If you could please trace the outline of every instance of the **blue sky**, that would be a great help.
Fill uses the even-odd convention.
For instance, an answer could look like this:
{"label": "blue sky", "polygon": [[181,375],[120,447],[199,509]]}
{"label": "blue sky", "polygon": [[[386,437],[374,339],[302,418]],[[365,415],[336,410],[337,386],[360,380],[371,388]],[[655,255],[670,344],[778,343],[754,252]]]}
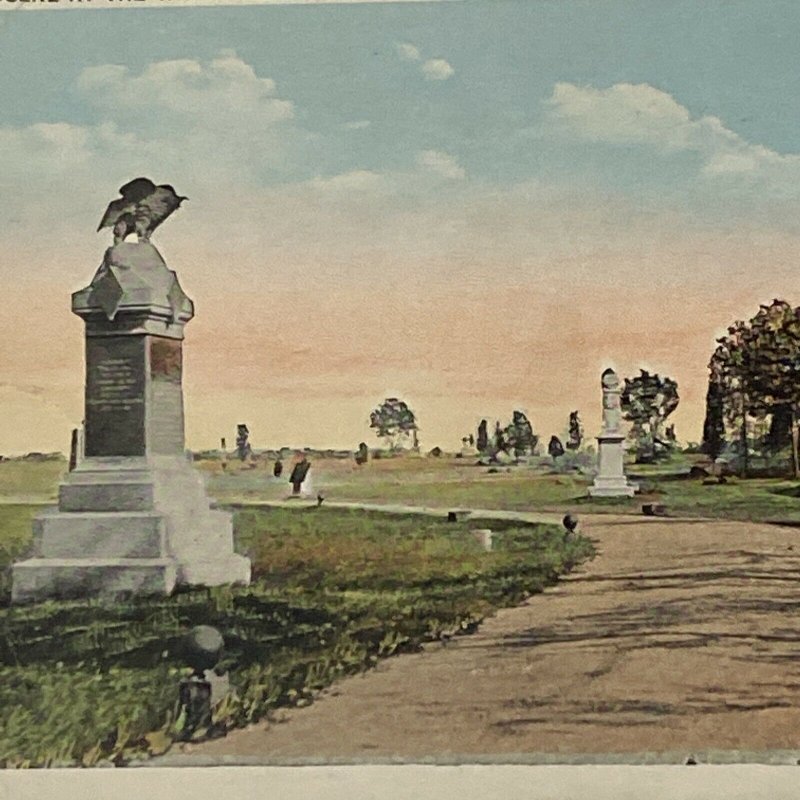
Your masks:
{"label": "blue sky", "polygon": [[[347,122],[370,119],[372,128],[349,148],[326,147],[313,165],[297,165],[297,172],[384,167],[401,163],[406,151],[424,145],[446,149],[457,136],[461,158],[472,175],[502,180],[564,169],[563,150],[538,148],[514,134],[538,121],[541,105],[558,81],[604,87],[620,82],[645,83],[668,92],[694,116],[714,115],[747,140],[781,152],[800,152],[800,51],[795,44],[800,10],[793,2],[549,2],[499,1],[378,5],[286,6],[144,10],[83,13],[45,12],[6,14],[0,56],[0,104],[6,124],[23,125],[44,121],[96,122],[99,112],[75,99],[74,84],[84,67],[110,63],[125,64],[135,73],[153,61],[184,58],[205,61],[230,48],[261,75],[270,76],[298,108],[298,123],[328,135]],[[412,41],[425,58],[443,57],[455,68],[447,81],[419,81],[412,62],[399,66],[395,43]],[[586,153],[580,167],[601,172],[605,178],[638,183],[643,177],[639,165],[607,153],[597,159]],[[674,176],[671,169],[649,177],[669,184]]]}
{"label": "blue sky", "polygon": [[[21,307],[35,306],[79,359],[81,338],[64,299],[88,280],[106,242],[92,230],[119,185],[140,173],[174,185],[192,199],[156,237],[204,313],[193,323],[197,385],[209,386],[211,374],[228,378],[188,421],[193,442],[211,445],[230,424],[223,410],[235,403],[287,442],[342,445],[364,437],[362,404],[391,392],[411,397],[431,428],[456,443],[481,415],[502,415],[523,404],[545,433],[558,433],[574,406],[596,415],[597,376],[608,362],[631,374],[644,365],[674,375],[684,389],[678,432],[688,439],[699,436],[706,363],[716,331],[776,295],[795,302],[796,268],[800,254],[800,48],[796,47],[800,8],[795,2],[572,2],[566,0],[110,10],[17,10],[0,14],[0,200],[7,211],[0,235],[2,278]],[[80,415],[79,376],[60,359],[23,359],[28,343],[12,318],[0,330],[8,355],[0,382],[0,402],[22,408],[36,398],[30,430],[11,434],[56,441],[63,427]],[[261,367],[237,362],[242,334],[229,326],[231,310],[275,326],[298,315],[317,320],[313,343],[299,350],[290,332],[256,340]],[[286,397],[301,390],[308,408],[293,421],[283,411]],[[303,421],[324,406],[337,412],[310,431]],[[452,414],[453,397],[469,398]],[[470,378],[477,361],[482,379]]]}

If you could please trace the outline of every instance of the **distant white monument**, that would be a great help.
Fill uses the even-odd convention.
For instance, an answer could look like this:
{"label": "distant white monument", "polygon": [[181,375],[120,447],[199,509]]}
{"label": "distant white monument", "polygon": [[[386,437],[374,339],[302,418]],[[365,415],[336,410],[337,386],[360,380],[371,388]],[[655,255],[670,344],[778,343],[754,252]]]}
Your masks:
{"label": "distant white monument", "polygon": [[599,469],[593,485],[589,489],[589,495],[595,497],[633,497],[637,488],[634,484],[629,483],[624,473],[624,447],[625,435],[621,429],[622,418],[620,381],[616,373],[611,369],[607,369],[602,375],[601,380],[603,399],[603,421],[601,433],[597,438],[599,449]]}

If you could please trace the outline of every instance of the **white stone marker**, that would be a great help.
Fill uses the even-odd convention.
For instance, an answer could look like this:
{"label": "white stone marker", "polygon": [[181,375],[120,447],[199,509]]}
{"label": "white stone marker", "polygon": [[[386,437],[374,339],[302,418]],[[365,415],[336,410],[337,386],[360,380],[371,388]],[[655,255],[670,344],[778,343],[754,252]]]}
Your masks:
{"label": "white stone marker", "polygon": [[601,433],[597,438],[599,450],[598,474],[589,490],[590,497],[633,497],[637,488],[634,484],[629,483],[624,473],[624,447],[625,435],[621,429],[622,418],[620,381],[616,373],[611,369],[607,369],[602,375],[601,380],[603,399],[603,421]]}

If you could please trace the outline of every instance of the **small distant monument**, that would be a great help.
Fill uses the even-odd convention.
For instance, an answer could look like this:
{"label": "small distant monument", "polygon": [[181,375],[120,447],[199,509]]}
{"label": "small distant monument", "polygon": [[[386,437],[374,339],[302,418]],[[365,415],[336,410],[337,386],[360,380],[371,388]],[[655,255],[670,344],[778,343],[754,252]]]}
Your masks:
{"label": "small distant monument", "polygon": [[[295,463],[290,476],[289,481],[292,485],[292,497],[300,496],[303,485],[307,478],[310,468],[310,463],[305,453],[300,453],[299,460]],[[306,493],[309,491],[306,488]]]}
{"label": "small distant monument", "polygon": [[247,460],[252,454],[252,449],[249,443],[249,430],[246,424],[237,424],[237,431],[236,443],[237,451],[237,457],[243,462]]}
{"label": "small distant monument", "polygon": [[603,420],[601,433],[597,438],[599,449],[598,473],[593,484],[589,489],[589,495],[595,497],[632,497],[638,487],[628,482],[624,472],[624,447],[625,435],[621,429],[622,418],[620,381],[615,371],[609,368],[604,371],[601,377],[603,400]]}
{"label": "small distant monument", "polygon": [[[113,227],[114,240],[89,286],[72,295],[72,310],[85,322],[85,424],[80,456],[60,486],[58,508],[42,512],[34,521],[34,556],[12,567],[12,602],[23,602],[74,597],[116,597],[121,595],[168,594],[178,585],[249,584],[250,560],[234,553],[231,514],[211,509],[201,475],[192,468],[185,449],[182,376],[184,327],[194,316],[194,305],[149,239],[151,233],[182,201],[170,186],[159,187],[142,177],[121,188],[121,198],[110,203],[100,227]],[[126,236],[136,232],[139,242],[125,242]]]}

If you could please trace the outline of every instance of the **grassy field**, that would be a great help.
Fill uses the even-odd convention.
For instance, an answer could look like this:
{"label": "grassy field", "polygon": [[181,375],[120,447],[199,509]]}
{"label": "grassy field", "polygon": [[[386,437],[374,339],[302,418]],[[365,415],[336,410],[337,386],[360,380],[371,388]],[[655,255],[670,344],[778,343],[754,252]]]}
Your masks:
{"label": "grassy field", "polygon": [[[103,604],[93,601],[10,606],[6,579],[0,609],[0,763],[6,766],[117,763],[165,751],[182,726],[176,707],[178,682],[185,671],[180,652],[181,636],[196,623],[219,627],[226,640],[225,663],[236,694],[216,710],[216,722],[226,729],[262,719],[277,707],[311,702],[316,693],[341,676],[369,669],[379,658],[417,649],[426,641],[471,631],[484,616],[537,592],[592,553],[590,542],[579,537],[566,539],[559,527],[476,521],[452,523],[426,517],[319,508],[241,509],[234,516],[238,550],[253,558],[254,581],[251,587],[185,591],[169,598]],[[0,505],[3,568],[28,547],[33,506]],[[487,553],[469,531],[476,526],[493,528],[496,547]]]}
{"label": "grassy field", "polygon": [[[690,480],[684,475],[692,461],[679,459],[668,465],[629,467],[642,492],[633,498],[593,500],[586,496],[591,479],[581,474],[555,474],[544,465],[536,468],[523,466],[487,468],[461,458],[405,457],[375,460],[362,467],[347,459],[312,459],[310,478],[314,494],[319,490],[331,501],[342,501],[412,505],[446,509],[465,508],[563,512],[573,510],[595,513],[640,513],[642,503],[662,502],[674,516],[725,518],[759,521],[800,522],[800,483],[783,479],[729,479],[727,484],[704,486],[701,480]],[[223,472],[218,461],[203,461],[196,465],[208,474],[210,494],[224,505],[284,499],[289,495],[289,481],[272,477],[272,462],[260,462],[250,469],[232,460]],[[65,468],[64,462],[0,462],[0,507],[4,503],[53,503],[58,481]]]}
{"label": "grassy field", "polygon": [[[555,474],[547,469],[522,466],[487,468],[459,458],[403,458],[374,460],[361,468],[347,460],[323,459],[312,460],[311,476],[314,492],[320,489],[329,500],[430,506],[434,508],[464,508],[562,512],[571,511],[598,513],[640,513],[643,503],[663,503],[674,516],[725,518],[759,521],[800,521],[800,483],[780,479],[729,479],[725,485],[703,485],[702,481],[686,477],[689,462],[656,467],[630,467],[643,492],[633,498],[591,499],[586,495],[591,479],[579,474]],[[284,499],[288,493],[288,482],[271,477],[271,463],[260,464],[250,470],[232,462],[223,473],[218,462],[204,462],[199,465],[208,472],[210,492],[222,502],[241,502]]]}

